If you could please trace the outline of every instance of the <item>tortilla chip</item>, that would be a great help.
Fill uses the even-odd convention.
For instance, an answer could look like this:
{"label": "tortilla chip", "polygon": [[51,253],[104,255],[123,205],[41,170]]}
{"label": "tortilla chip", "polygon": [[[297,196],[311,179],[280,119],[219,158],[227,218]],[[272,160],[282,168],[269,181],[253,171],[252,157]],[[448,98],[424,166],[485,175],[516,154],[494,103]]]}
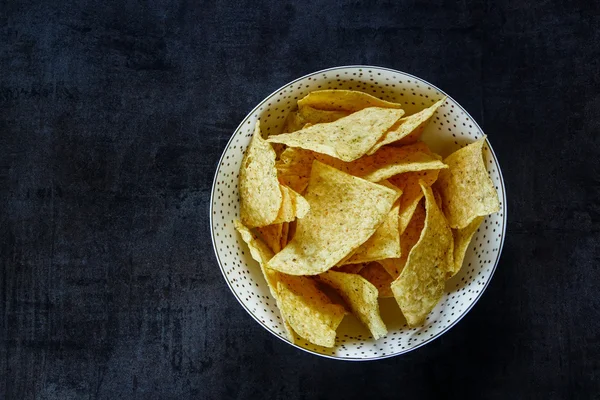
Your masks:
{"label": "tortilla chip", "polygon": [[[382,149],[371,156],[365,156],[352,162],[344,162],[333,157],[313,152],[312,156],[316,159],[324,163],[349,174],[374,182],[378,182],[399,174],[432,169],[438,169],[446,168],[448,167],[431,153],[427,145],[422,142],[419,142],[412,145],[399,147],[394,147],[390,146]],[[306,163],[310,158],[310,154],[302,154],[301,157],[295,157],[300,162]]]}
{"label": "tortilla chip", "polygon": [[444,212],[452,229],[466,228],[476,217],[490,214],[500,210],[499,198],[492,181],[488,174],[482,155],[482,150],[485,140],[485,136],[480,139],[454,152],[443,161],[450,167],[440,174],[439,180],[436,186],[442,196]]}
{"label": "tortilla chip", "polygon": [[306,123],[302,117],[301,117],[297,111],[291,111],[288,115],[283,126],[282,133],[289,133],[297,131],[303,128],[304,124]]}
{"label": "tortilla chip", "polygon": [[284,225],[280,223],[276,223],[278,224],[268,225],[264,227],[255,228],[257,232],[262,239],[273,252],[274,253],[278,253],[281,249],[282,225]]}
{"label": "tortilla chip", "polygon": [[387,334],[387,328],[381,319],[379,311],[378,294],[377,288],[368,281],[359,275],[332,271],[328,271],[318,276],[324,282],[335,289],[347,303],[356,317],[369,329],[376,340]]}
{"label": "tortilla chip", "polygon": [[274,254],[272,250],[261,240],[255,234],[251,232],[251,230],[238,220],[234,220],[234,225],[236,229],[240,234],[244,242],[248,245],[252,258],[261,264],[265,264],[272,258]]}
{"label": "tortilla chip", "polygon": [[351,273],[357,274],[358,273],[364,268],[366,264],[362,263],[360,264],[349,264],[333,267],[332,269],[338,272]]}
{"label": "tortilla chip", "polygon": [[[335,304],[321,291],[317,287],[312,279],[301,276],[290,276],[271,269],[266,266],[267,262],[272,258],[273,254],[269,248],[246,227],[238,221],[234,221],[235,226],[249,247],[252,256],[260,265],[268,286],[282,315],[285,329],[289,339],[292,343],[296,342],[295,334],[315,344],[328,347],[332,347],[335,341],[335,331],[345,314],[345,310],[342,306]],[[305,329],[315,329],[311,332],[307,333]]]}
{"label": "tortilla chip", "polygon": [[402,234],[408,225],[419,202],[423,195],[419,182],[419,181],[423,181],[427,186],[431,186],[438,178],[439,170],[426,170],[424,171],[404,173],[393,177],[389,179],[390,182],[400,188],[403,192],[401,200],[399,215],[399,225],[400,233]]}
{"label": "tortilla chip", "polygon": [[432,187],[432,189],[436,203],[439,209],[443,211],[443,201],[439,192],[435,187]]}
{"label": "tortilla chip", "polygon": [[380,225],[372,236],[352,253],[351,257],[344,261],[342,264],[352,264],[363,263],[400,256],[400,236],[398,227],[399,215],[399,201],[391,209],[383,223]]}
{"label": "tortilla chip", "polygon": [[409,116],[401,118],[395,125],[391,127],[377,143],[371,148],[367,154],[372,155],[380,148],[385,145],[402,140],[402,144],[407,144],[416,142],[419,138],[427,125],[430,119],[437,110],[445,101],[446,97],[443,98],[431,106],[419,112]]}
{"label": "tortilla chip", "polygon": [[277,217],[273,223],[277,223],[293,221],[296,217],[301,218],[307,214],[310,208],[308,202],[299,194],[286,186],[280,185],[280,187],[282,194],[282,201],[281,208]]}
{"label": "tortilla chip", "polygon": [[421,187],[424,193],[426,212],[425,224],[418,241],[410,252],[405,266],[397,279],[392,283],[391,287],[397,302],[408,323],[412,327],[422,324],[427,316],[439,301],[443,294],[446,274],[448,270],[448,253],[452,244],[452,233],[444,215],[437,205],[431,189],[425,183],[421,183]]}
{"label": "tortilla chip", "polygon": [[307,124],[311,124],[312,125],[320,123],[324,123],[333,122],[341,118],[348,116],[351,112],[343,111],[330,111],[317,109],[309,106],[304,106],[299,108],[298,114],[301,119]]}
{"label": "tortilla chip", "polygon": [[[442,169],[448,167],[434,154],[428,148],[422,141],[409,146],[397,147],[385,147],[372,156],[365,156],[352,162],[344,162],[333,157],[298,148],[287,148],[282,154],[276,164],[281,182],[293,188],[301,194],[307,186],[313,160],[317,160],[349,174],[374,182],[378,182],[399,174],[432,169]],[[415,183],[418,190],[418,179]]]}
{"label": "tortilla chip", "polygon": [[308,106],[318,109],[336,111],[342,110],[352,112],[359,111],[369,107],[376,107],[397,109],[401,109],[402,105],[398,103],[394,103],[383,100],[363,92],[348,90],[319,90],[310,93],[298,102],[299,109]]}
{"label": "tortilla chip", "polygon": [[282,195],[277,178],[277,171],[275,167],[275,161],[276,155],[270,144],[263,139],[260,132],[260,124],[257,120],[252,139],[243,158],[240,173],[239,187],[240,195],[240,216],[243,223],[250,228],[269,225],[277,218],[282,202]]}
{"label": "tortilla chip", "polygon": [[289,230],[290,222],[286,222],[282,223],[282,230],[280,244],[280,249],[282,249],[287,245],[288,239]]}
{"label": "tortilla chip", "polygon": [[401,235],[400,240],[401,254],[399,258],[392,258],[378,261],[393,279],[395,279],[399,276],[405,265],[412,247],[418,242],[425,222],[425,210],[423,201],[419,201],[417,205],[410,221],[407,227]]}
{"label": "tortilla chip", "polygon": [[456,230],[452,230],[454,242],[453,258],[452,263],[447,275],[447,279],[457,274],[461,270],[465,255],[469,247],[469,245],[475,233],[484,219],[483,215],[474,219],[467,227]]}
{"label": "tortilla chip", "polygon": [[403,114],[403,110],[372,107],[357,112],[333,122],[317,124],[298,131],[269,137],[266,141],[284,144],[290,147],[298,147],[329,155],[347,162],[355,160],[363,156],[379,139]]}
{"label": "tortilla chip", "polygon": [[366,265],[359,273],[360,275],[372,284],[378,289],[378,298],[389,298],[394,296],[391,290],[391,283],[393,282],[394,278],[384,269],[382,265],[377,262],[371,262]]}
{"label": "tortilla chip", "polygon": [[282,273],[282,279],[277,284],[278,305],[283,316],[297,335],[314,344],[325,347],[333,347],[335,343],[336,331],[346,312],[342,306],[332,303],[328,297],[318,289],[314,281],[310,278],[302,276],[287,276]]}
{"label": "tortilla chip", "polygon": [[289,147],[282,152],[275,165],[278,172],[278,177],[281,183],[291,188],[295,191],[301,194],[304,193],[309,181],[312,164],[315,158],[315,153],[309,150],[305,150],[300,148],[295,148]]}
{"label": "tortilla chip", "polygon": [[367,240],[372,235],[387,216],[398,196],[397,192],[384,186],[372,183],[344,173],[315,160],[312,169],[310,182],[306,192],[306,199],[310,205],[310,210],[305,217],[297,220],[296,232],[293,238],[282,251],[270,260],[269,267],[292,275],[315,275],[328,270]]}

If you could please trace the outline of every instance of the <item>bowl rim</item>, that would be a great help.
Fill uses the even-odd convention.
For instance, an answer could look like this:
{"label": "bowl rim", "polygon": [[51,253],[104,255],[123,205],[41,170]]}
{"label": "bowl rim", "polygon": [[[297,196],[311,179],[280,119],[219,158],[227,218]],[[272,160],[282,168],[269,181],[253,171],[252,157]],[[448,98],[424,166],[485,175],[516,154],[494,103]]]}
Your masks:
{"label": "bowl rim", "polygon": [[234,296],[247,313],[262,327],[283,342],[307,353],[330,359],[341,361],[375,361],[394,357],[411,352],[431,342],[445,334],[467,315],[480,299],[492,280],[502,254],[506,234],[507,216],[508,206],[506,200],[506,187],[500,166],[496,155],[487,137],[485,141],[492,154],[500,179],[502,191],[503,217],[503,224],[502,235],[496,259],[492,268],[489,278],[481,290],[472,302],[458,318],[434,336],[413,347],[393,353],[371,358],[364,358],[342,357],[319,353],[293,343],[262,323],[241,300],[227,277],[217,250],[216,240],[214,235],[213,208],[217,179],[221,164],[236,134],[245,123],[247,119],[257,112],[262,105],[266,103],[274,96],[290,85],[314,75],[337,70],[351,68],[381,70],[405,75],[432,87],[451,100],[468,116],[480,132],[484,132],[474,118],[453,98],[441,89],[420,77],[395,69],[377,66],[356,64],[332,67],[308,73],[285,84],[277,89],[267,96],[252,109],[242,120],[231,135],[217,163],[212,185],[209,209],[209,219],[211,238],[214,253],[220,270],[227,285]]}

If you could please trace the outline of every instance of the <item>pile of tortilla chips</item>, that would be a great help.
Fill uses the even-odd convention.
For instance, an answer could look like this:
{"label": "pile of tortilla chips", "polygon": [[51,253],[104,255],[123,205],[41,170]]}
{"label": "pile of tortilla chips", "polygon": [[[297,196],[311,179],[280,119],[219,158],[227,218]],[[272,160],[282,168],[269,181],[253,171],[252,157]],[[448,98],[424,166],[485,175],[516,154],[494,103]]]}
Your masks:
{"label": "pile of tortilla chips", "polygon": [[[388,102],[358,91],[324,90],[310,93],[298,102],[298,110],[289,114],[282,133],[263,138],[258,122],[244,157],[240,172],[240,221],[236,221],[236,227],[260,266],[272,295],[280,310],[290,341],[295,342],[299,337],[319,346],[334,347],[337,328],[346,314],[351,313],[368,328],[375,339],[386,336],[387,328],[379,313],[379,298],[394,297],[410,327],[420,326],[443,295],[446,280],[455,275],[460,269],[471,239],[486,215],[499,211],[500,205],[496,191],[485,167],[482,154],[484,137],[443,159],[418,140],[428,122],[445,100],[441,100],[416,114],[405,116],[401,104]],[[337,301],[326,294],[333,290],[339,294]]]}

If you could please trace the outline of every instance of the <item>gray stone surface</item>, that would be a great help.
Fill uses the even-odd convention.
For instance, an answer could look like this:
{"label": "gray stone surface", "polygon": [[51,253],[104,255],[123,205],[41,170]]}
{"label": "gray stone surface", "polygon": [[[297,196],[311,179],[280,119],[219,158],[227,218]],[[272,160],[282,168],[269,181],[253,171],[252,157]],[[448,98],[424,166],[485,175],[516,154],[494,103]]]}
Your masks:
{"label": "gray stone surface", "polygon": [[[237,399],[416,398],[534,399],[597,398],[600,388],[600,295],[598,290],[600,254],[600,7],[596,1],[495,1],[303,2],[154,0],[150,1],[12,1],[0,3],[0,399]],[[216,163],[231,133],[248,111],[271,91],[305,73],[346,63],[380,65],[413,73],[443,88],[465,106],[488,134],[503,168],[507,187],[509,224],[503,255],[495,276],[483,298],[460,323],[440,339],[405,356],[372,363],[341,363],[305,354],[270,336],[238,305],[222,278],[212,251],[208,221],[209,195]]]}

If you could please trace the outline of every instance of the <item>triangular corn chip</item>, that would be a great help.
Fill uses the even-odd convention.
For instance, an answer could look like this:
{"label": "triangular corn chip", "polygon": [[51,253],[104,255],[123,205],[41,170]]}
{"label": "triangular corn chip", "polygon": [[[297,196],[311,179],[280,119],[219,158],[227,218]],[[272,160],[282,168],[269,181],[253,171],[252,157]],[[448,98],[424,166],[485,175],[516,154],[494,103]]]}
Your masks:
{"label": "triangular corn chip", "polygon": [[400,256],[400,236],[398,227],[399,213],[399,201],[392,208],[384,221],[377,229],[371,237],[352,253],[352,256],[340,264],[352,264],[363,263]]}
{"label": "triangular corn chip", "polygon": [[419,240],[425,221],[425,209],[422,201],[418,202],[411,219],[403,233],[401,234],[400,239],[401,254],[399,258],[393,258],[381,260],[378,261],[393,279],[396,279],[400,274],[406,263],[411,249]]}
{"label": "triangular corn chip", "polygon": [[315,275],[330,269],[369,238],[384,220],[398,197],[397,192],[384,186],[372,183],[345,173],[315,160],[313,164],[310,181],[305,197],[310,205],[310,210],[305,217],[297,220],[295,235],[283,250],[270,260],[269,267],[292,275]]}
{"label": "triangular corn chip", "polygon": [[256,227],[269,225],[277,218],[282,202],[282,195],[277,177],[277,171],[275,167],[275,153],[270,144],[263,139],[260,132],[260,124],[257,120],[254,133],[242,161],[239,184],[240,194],[240,216],[243,223],[249,227]]}
{"label": "triangular corn chip", "polygon": [[309,204],[301,195],[290,188],[280,184],[280,188],[282,193],[282,201],[281,208],[276,218],[272,223],[277,223],[293,221],[296,217],[301,218],[307,214],[310,208]]}
{"label": "triangular corn chip", "polygon": [[283,224],[281,222],[276,224],[268,225],[267,226],[255,228],[257,232],[262,239],[273,252],[273,253],[277,253],[281,250],[281,246],[282,228]]}
{"label": "triangular corn chip", "polygon": [[395,125],[391,127],[377,143],[371,148],[367,154],[372,155],[380,148],[385,145],[402,140],[402,144],[413,143],[417,141],[430,119],[437,110],[444,102],[446,98],[444,98],[435,103],[431,106],[419,112],[409,116],[401,118]]}
{"label": "triangular corn chip", "polygon": [[485,217],[479,216],[474,219],[471,223],[464,228],[456,230],[452,229],[454,243],[452,263],[447,275],[447,279],[455,275],[459,272],[462,266],[466,252],[473,236],[481,224]]}
{"label": "triangular corn chip", "polygon": [[427,316],[439,301],[443,294],[446,274],[448,270],[448,253],[452,244],[452,233],[444,215],[437,205],[431,188],[422,182],[421,187],[424,193],[426,212],[425,224],[421,233],[419,240],[411,250],[405,266],[397,279],[392,283],[391,287],[397,302],[408,323],[412,327],[422,324]]}
{"label": "triangular corn chip", "polygon": [[271,136],[267,140],[272,143],[280,143],[292,147],[298,147],[329,155],[347,162],[355,160],[364,155],[379,139],[403,114],[403,110],[372,107],[357,112],[333,122],[317,124],[295,132]]}
{"label": "triangular corn chip", "polygon": [[387,329],[380,316],[378,298],[379,293],[376,287],[360,275],[332,271],[328,271],[318,276],[321,280],[338,291],[338,292],[350,307],[355,316],[369,329],[376,340],[387,334]]}
{"label": "triangular corn chip", "polygon": [[379,298],[389,298],[394,296],[391,290],[391,284],[394,279],[385,269],[382,265],[377,262],[370,262],[365,267],[360,270],[359,275],[360,275],[372,284],[378,289]]}
{"label": "triangular corn chip", "polygon": [[[400,256],[400,251],[398,221],[400,200],[398,199],[385,220],[368,240],[343,259],[338,265],[346,265],[362,263]],[[400,197],[403,193],[400,189],[386,180],[377,183],[396,191]]]}
{"label": "triangular corn chip", "polygon": [[332,303],[328,297],[318,289],[314,281],[310,278],[302,276],[292,276],[281,274],[281,278],[277,283],[277,303],[284,318],[289,324],[295,333],[314,344],[325,347],[333,347],[335,343],[336,331],[345,314],[344,308],[337,304]]}
{"label": "triangular corn chip", "polygon": [[417,171],[442,169],[447,167],[444,163],[433,156],[415,149],[415,145],[400,147],[387,147],[383,148],[372,156],[366,156],[353,162],[345,163],[317,154],[316,158],[325,163],[333,166],[352,175],[357,176],[372,182],[378,182],[399,174]]}
{"label": "triangular corn chip", "polygon": [[299,117],[307,124],[309,123],[313,125],[315,124],[333,122],[341,118],[348,116],[351,113],[347,111],[331,111],[318,109],[308,106],[304,106],[299,108],[298,113]]}
{"label": "triangular corn chip", "polygon": [[[371,156],[365,156],[353,162],[344,162],[333,157],[298,148],[287,148],[281,155],[281,159],[277,161],[276,166],[278,170],[280,180],[300,193],[307,187],[310,170],[314,159],[347,173],[374,182],[378,182],[399,174],[418,171],[448,168],[435,154],[430,152],[429,148],[421,141],[412,145],[400,147],[386,147]],[[418,189],[418,179],[415,183]]]}
{"label": "triangular corn chip", "polygon": [[424,170],[424,171],[404,173],[393,177],[388,180],[403,191],[403,194],[400,201],[399,224],[400,233],[402,234],[408,225],[419,202],[423,195],[419,182],[423,181],[427,186],[431,186],[438,178],[439,170]]}
{"label": "triangular corn chip", "polygon": [[306,122],[304,120],[297,111],[291,111],[288,115],[283,126],[282,133],[289,133],[297,131],[303,128]]}
{"label": "triangular corn chip", "polygon": [[327,347],[332,347],[335,341],[335,331],[345,314],[345,310],[342,306],[332,303],[330,299],[316,287],[315,283],[312,279],[301,276],[290,276],[271,269],[266,266],[267,262],[272,258],[273,252],[245,226],[238,221],[234,221],[235,227],[249,247],[252,256],[260,265],[268,286],[281,312],[288,337],[293,344],[296,340],[295,334],[315,344]]}
{"label": "triangular corn chip", "polygon": [[342,110],[351,112],[355,112],[370,107],[377,107],[398,109],[403,108],[401,104],[389,102],[378,98],[363,92],[348,90],[318,90],[310,93],[302,99],[298,101],[298,106],[301,108],[308,106],[322,110],[328,110],[337,111]]}
{"label": "triangular corn chip", "polygon": [[290,223],[292,222],[283,222],[282,225],[282,229],[280,245],[280,249],[282,249],[287,245]]}
{"label": "triangular corn chip", "polygon": [[482,150],[485,140],[485,136],[480,139],[456,151],[443,160],[450,167],[441,173],[436,186],[442,196],[444,212],[452,229],[466,228],[477,216],[484,216],[499,211],[500,207],[498,196],[491,179],[488,174],[482,155]]}
{"label": "triangular corn chip", "polygon": [[357,274],[367,265],[364,263],[361,264],[347,264],[339,266],[333,267],[333,270],[339,272],[352,273]]}
{"label": "triangular corn chip", "polygon": [[315,153],[309,150],[298,148],[289,147],[282,152],[275,165],[278,172],[278,177],[281,183],[291,188],[300,194],[304,193],[309,181],[312,164],[315,158]]}

